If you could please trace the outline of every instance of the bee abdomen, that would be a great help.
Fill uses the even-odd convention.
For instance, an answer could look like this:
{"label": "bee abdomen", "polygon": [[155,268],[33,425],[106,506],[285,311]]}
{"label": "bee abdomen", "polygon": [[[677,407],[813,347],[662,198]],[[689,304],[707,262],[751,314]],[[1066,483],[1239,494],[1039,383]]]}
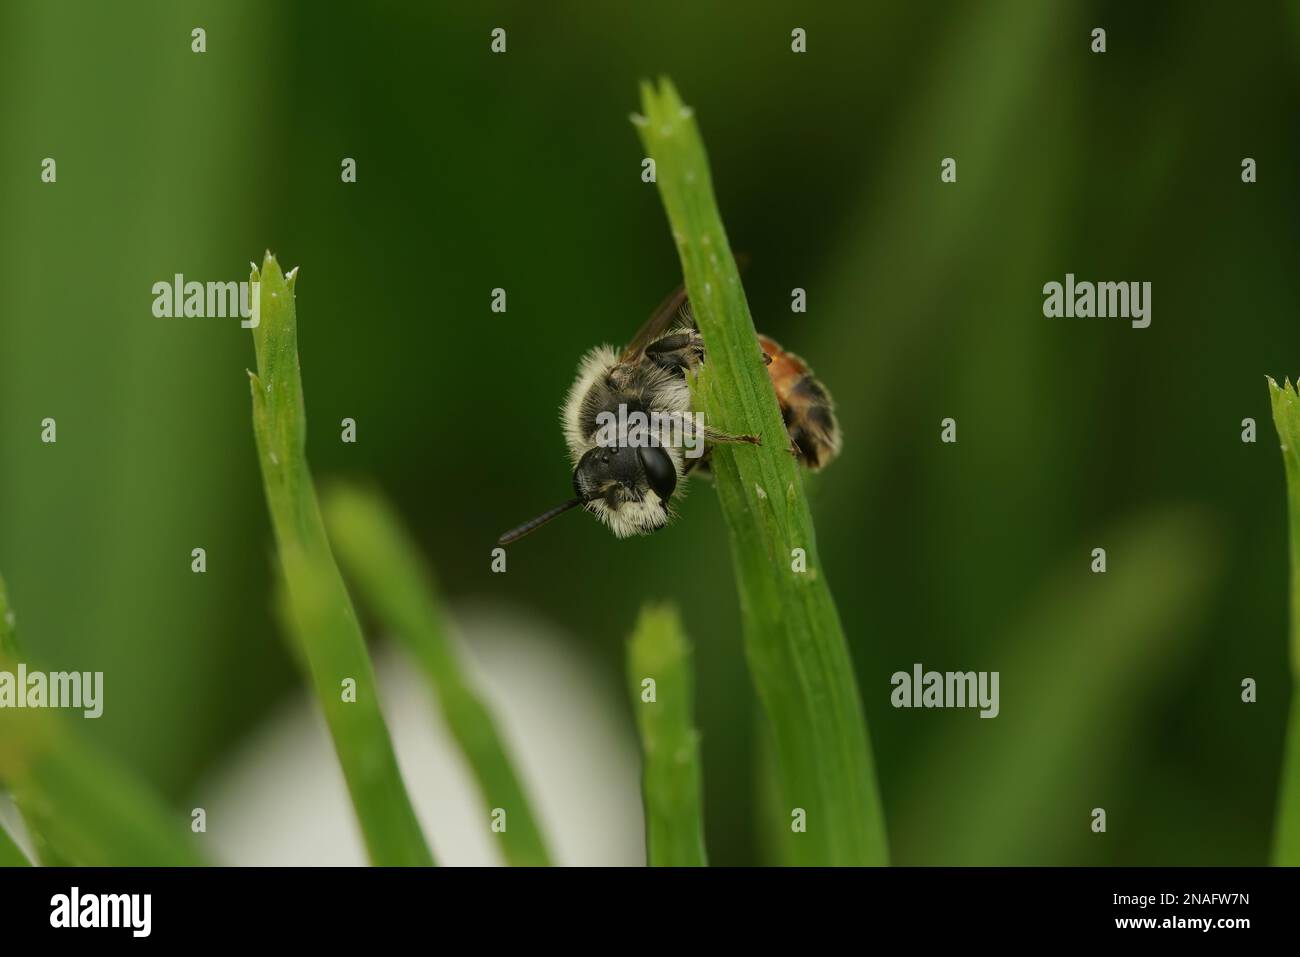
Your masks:
{"label": "bee abdomen", "polygon": [[770,337],[759,335],[760,346],[770,360],[768,369],[793,448],[802,463],[812,470],[820,469],[834,459],[841,447],[841,434],[835,417],[833,400],[824,386],[816,379],[808,365],[798,356],[785,350]]}

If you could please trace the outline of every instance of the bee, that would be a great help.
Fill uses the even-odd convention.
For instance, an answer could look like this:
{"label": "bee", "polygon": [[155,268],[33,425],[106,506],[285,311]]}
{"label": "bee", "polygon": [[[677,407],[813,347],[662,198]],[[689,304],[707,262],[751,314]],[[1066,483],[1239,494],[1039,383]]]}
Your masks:
{"label": "bee", "polygon": [[[694,472],[707,473],[712,446],[721,443],[762,444],[759,435],[733,435],[704,426],[698,413],[693,415],[687,377],[706,361],[706,351],[684,288],[680,286],[661,303],[621,352],[607,345],[596,346],[581,358],[577,376],[561,409],[561,424],[573,466],[573,498],[500,536],[499,545],[512,543],[578,506],[594,515],[619,538],[651,533],[667,525],[673,516],[674,496],[680,499],[686,481]],[[826,466],[841,450],[841,437],[830,393],[814,376],[807,363],[765,335],[759,335],[760,354],[770,376],[788,434],[790,452],[813,472]]]}

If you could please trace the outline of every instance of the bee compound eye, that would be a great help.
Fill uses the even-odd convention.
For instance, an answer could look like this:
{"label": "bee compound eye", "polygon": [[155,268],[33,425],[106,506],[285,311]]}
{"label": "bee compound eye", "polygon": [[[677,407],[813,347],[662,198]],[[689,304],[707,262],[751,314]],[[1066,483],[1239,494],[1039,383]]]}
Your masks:
{"label": "bee compound eye", "polygon": [[674,492],[678,479],[676,469],[669,455],[660,446],[640,446],[637,450],[640,461],[644,468],[648,483],[662,501],[666,502]]}

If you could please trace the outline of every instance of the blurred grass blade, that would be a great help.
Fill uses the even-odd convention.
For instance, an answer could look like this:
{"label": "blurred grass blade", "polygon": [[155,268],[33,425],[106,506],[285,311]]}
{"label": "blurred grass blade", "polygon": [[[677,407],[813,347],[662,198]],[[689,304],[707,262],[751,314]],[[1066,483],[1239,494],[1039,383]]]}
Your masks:
{"label": "blurred grass blade", "polygon": [[1286,478],[1290,532],[1290,629],[1291,699],[1274,834],[1273,862],[1278,865],[1300,865],[1300,397],[1294,384],[1285,380],[1280,388],[1270,377],[1269,385],[1274,422],[1280,440]]}
{"label": "blurred grass blade", "polygon": [[[433,861],[402,780],[393,748],[379,705],[375,676],[352,604],[331,553],[305,454],[305,413],[296,338],[295,272],[285,277],[269,251],[259,272],[255,267],[250,280],[260,284],[260,321],[253,329],[258,371],[250,374],[254,429],[263,479],[294,623],[373,865],[432,865]],[[345,700],[344,686],[354,681],[355,696]]]}
{"label": "blurred grass blade", "polygon": [[4,828],[0,825],[0,867],[30,866],[30,862]]}
{"label": "blurred grass blade", "polygon": [[[750,313],[713,193],[706,154],[691,110],[684,106],[670,81],[663,79],[658,89],[642,83],[643,116],[635,119],[649,156],[655,160],[658,186],[678,250],[687,287],[709,359],[693,390],[709,426],[732,434],[761,434],[762,447],[720,445],[712,453],[717,492],[728,529],[744,620],[747,655],[759,697],[771,724],[788,811],[804,810],[807,828],[794,843],[800,864],[887,864],[885,827],[863,712],[845,639],[818,555],[811,515],[771,382],[762,360]],[[793,571],[793,549],[802,549],[807,571]]]}
{"label": "blurred grass blade", "polygon": [[47,846],[54,856],[42,856],[42,862],[91,866],[197,866],[206,863],[191,846],[188,822],[168,809],[153,793],[119,767],[96,753],[65,729],[60,729],[38,754],[32,755],[27,770],[15,778],[14,793],[30,829],[39,834],[38,847]]}
{"label": "blurred grass blade", "polygon": [[[42,863],[99,866],[193,866],[205,863],[193,848],[186,822],[166,808],[148,788],[110,761],[93,752],[54,712],[42,709],[4,709],[0,711],[0,780],[12,791]],[[12,671],[23,658],[18,645],[13,614],[4,585],[0,579],[0,669]]]}
{"label": "blurred grass blade", "polygon": [[[649,605],[643,607],[627,650],[627,674],[644,756],[643,779],[647,863],[652,866],[703,866],[707,864],[703,830],[699,736],[693,724],[693,688],[692,651],[675,608]],[[654,699],[647,701],[647,679],[653,680]]]}
{"label": "blurred grass blade", "polygon": [[387,630],[400,641],[420,665],[436,691],[443,716],[471,768],[490,815],[496,808],[505,809],[506,830],[498,834],[506,861],[513,866],[546,866],[551,862],[537,820],[488,709],[467,680],[448,636],[446,620],[434,589],[432,573],[403,529],[399,518],[380,495],[351,485],[332,486],[323,499],[328,532],[347,575]]}

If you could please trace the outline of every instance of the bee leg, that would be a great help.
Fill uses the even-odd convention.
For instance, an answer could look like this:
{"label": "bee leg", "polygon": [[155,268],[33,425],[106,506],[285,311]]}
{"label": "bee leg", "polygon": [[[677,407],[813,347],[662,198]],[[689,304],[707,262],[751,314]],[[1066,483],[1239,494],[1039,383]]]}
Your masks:
{"label": "bee leg", "polygon": [[657,355],[681,351],[690,345],[694,334],[688,331],[663,336],[646,346],[645,351],[647,355]]}
{"label": "bee leg", "polygon": [[704,362],[704,348],[702,339],[694,329],[664,336],[645,348],[645,356],[661,368],[683,378],[686,371],[692,371]]}
{"label": "bee leg", "polygon": [[761,435],[736,435],[720,431],[706,426],[704,430],[705,441],[717,444],[748,444],[762,446]]}

